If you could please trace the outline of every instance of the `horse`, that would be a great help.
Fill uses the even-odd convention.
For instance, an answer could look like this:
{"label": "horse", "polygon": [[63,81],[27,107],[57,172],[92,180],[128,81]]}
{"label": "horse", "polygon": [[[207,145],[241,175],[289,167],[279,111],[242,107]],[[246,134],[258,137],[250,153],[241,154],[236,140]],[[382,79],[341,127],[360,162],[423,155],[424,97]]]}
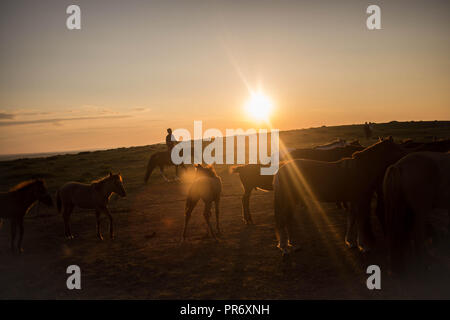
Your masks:
{"label": "horse", "polygon": [[11,223],[11,249],[14,253],[15,249],[14,243],[15,241],[17,226],[19,229],[19,239],[17,245],[18,252],[23,252],[22,244],[24,231],[24,216],[36,202],[41,202],[48,206],[52,206],[53,204],[51,197],[49,194],[44,181],[40,179],[34,179],[20,183],[6,192],[0,192],[0,205],[2,209],[0,212],[0,219],[10,219]]}
{"label": "horse", "polygon": [[175,165],[172,161],[170,152],[166,151],[160,151],[162,152],[157,152],[151,155],[151,156],[148,162],[146,171],[144,179],[144,182],[147,183],[149,178],[156,167],[159,167],[161,175],[167,183],[170,180],[165,176],[164,172],[164,168],[168,166],[175,166],[176,171],[176,175],[178,178],[178,166],[185,168],[184,164],[179,165]]}
{"label": "horse", "polygon": [[448,215],[450,208],[450,153],[426,152],[415,152],[404,157],[394,164],[388,167],[384,178],[383,185],[386,220],[386,232],[388,247],[388,258],[389,268],[395,273],[403,271],[405,266],[405,254],[412,248],[417,254],[417,258],[421,261],[427,256],[427,241],[431,235],[428,231],[433,227],[433,210],[446,210]]}
{"label": "horse", "polygon": [[113,224],[113,219],[107,207],[108,202],[112,193],[115,193],[122,197],[126,197],[126,192],[123,185],[123,180],[121,174],[113,174],[110,172],[107,176],[94,181],[90,184],[87,184],[75,182],[68,182],[58,189],[56,193],[57,208],[59,213],[62,211],[63,215],[65,230],[65,235],[66,239],[73,239],[74,237],[71,231],[70,224],[70,217],[74,207],[77,207],[85,209],[95,209],[97,225],[97,237],[101,240],[103,240],[100,227],[100,216],[102,212],[108,216],[110,223],[110,238],[114,239]]}
{"label": "horse", "polygon": [[274,178],[274,203],[275,223],[278,245],[284,256],[289,253],[290,241],[293,231],[293,212],[297,204],[305,204],[307,199],[315,203],[320,202],[348,201],[352,204],[348,216],[345,242],[348,247],[353,247],[355,242],[353,238],[355,226],[357,226],[357,238],[356,242],[361,252],[369,249],[368,238],[371,234],[369,221],[370,201],[375,190],[377,180],[384,174],[386,168],[406,154],[399,146],[394,143],[392,137],[384,141],[380,141],[365,149],[354,153],[351,158],[346,158],[333,162],[329,162],[301,159],[289,161],[280,167]]}
{"label": "horse", "polygon": [[[244,193],[242,197],[242,206],[243,220],[245,224],[249,225],[254,224],[250,212],[250,199],[253,189],[257,189],[265,191],[269,191],[273,190],[273,175],[260,175],[260,168],[264,165],[258,164],[248,164],[246,165],[238,166],[231,168],[231,173],[238,173],[244,190]],[[292,150],[284,160],[284,161],[292,159],[302,159],[318,160],[330,162],[339,160],[343,158],[351,156],[354,152],[359,151],[365,148],[354,143],[354,145],[349,145],[343,148],[339,147],[334,149],[325,150],[309,149],[300,149]],[[341,201],[337,201],[336,204],[339,210],[342,208]],[[343,201],[343,205],[347,210],[347,204]]]}
{"label": "horse", "polygon": [[231,168],[231,172],[239,174],[239,178],[244,189],[244,193],[242,197],[242,217],[245,224],[250,225],[254,224],[250,212],[250,197],[253,189],[258,189],[264,191],[269,191],[273,190],[273,175],[261,175],[261,167],[264,165],[258,164],[248,164],[246,165],[236,166]]}
{"label": "horse", "polygon": [[[450,149],[450,139],[437,140],[432,142],[425,143],[415,142],[410,139],[407,139],[398,145],[405,151],[405,155],[410,153],[427,151],[432,152],[448,152]],[[383,176],[381,176],[377,183],[376,191],[377,197],[376,215],[380,221],[384,233],[386,236],[386,228],[384,220],[385,218],[383,188]]]}
{"label": "horse", "polygon": [[202,199],[205,205],[203,213],[209,232],[213,238],[217,240],[216,235],[210,223],[211,209],[213,201],[215,204],[216,226],[218,236],[221,233],[219,223],[219,210],[222,187],[222,181],[212,166],[203,167],[203,166],[199,164],[195,165],[196,171],[196,177],[188,192],[185,207],[185,219],[182,237],[182,241],[185,241],[187,227],[192,213],[198,201]]}

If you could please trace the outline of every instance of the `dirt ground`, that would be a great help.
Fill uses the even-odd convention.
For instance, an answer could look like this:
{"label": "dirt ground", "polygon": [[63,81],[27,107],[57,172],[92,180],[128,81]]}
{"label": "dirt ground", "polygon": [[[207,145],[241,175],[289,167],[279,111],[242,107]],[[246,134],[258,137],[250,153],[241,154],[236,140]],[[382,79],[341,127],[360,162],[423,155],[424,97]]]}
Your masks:
{"label": "dirt ground", "polygon": [[[125,198],[112,200],[111,206],[117,237],[111,241],[108,236],[108,220],[103,218],[104,242],[96,239],[95,216],[91,211],[75,211],[72,220],[72,228],[76,238],[72,240],[64,240],[62,217],[53,209],[40,208],[38,215],[32,212],[25,222],[24,254],[12,255],[9,251],[9,222],[5,223],[0,232],[0,299],[370,299],[413,298],[450,298],[450,274],[446,266],[436,264],[431,271],[423,273],[413,272],[400,281],[389,277],[385,271],[385,246],[377,221],[373,222],[378,244],[371,253],[363,255],[354,249],[347,249],[344,244],[345,211],[337,209],[334,204],[323,204],[326,215],[313,211],[297,215],[299,251],[293,254],[290,265],[282,263],[281,255],[276,246],[271,192],[255,191],[250,204],[256,226],[245,226],[241,219],[241,197],[242,190],[238,176],[222,172],[223,190],[220,221],[223,235],[218,242],[205,237],[206,229],[202,214],[203,204],[199,203],[193,214],[188,231],[188,240],[181,244],[180,239],[184,218],[184,203],[187,185],[179,182],[165,182],[158,180],[137,188]],[[366,286],[366,267],[372,264],[380,265],[382,272],[382,289],[370,291]],[[66,285],[66,267],[73,264],[80,266],[82,275],[82,290],[67,290]]]}

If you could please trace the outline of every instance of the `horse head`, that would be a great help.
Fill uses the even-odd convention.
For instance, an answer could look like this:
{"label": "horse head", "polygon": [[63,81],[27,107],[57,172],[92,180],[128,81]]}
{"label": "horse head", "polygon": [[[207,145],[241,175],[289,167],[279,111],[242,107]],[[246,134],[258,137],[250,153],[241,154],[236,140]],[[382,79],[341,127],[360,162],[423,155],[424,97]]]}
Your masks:
{"label": "horse head", "polygon": [[44,180],[40,179],[35,179],[33,183],[33,191],[35,196],[37,200],[43,203],[48,206],[53,206],[53,202],[51,197],[49,194],[45,184]]}
{"label": "horse head", "polygon": [[116,174],[112,174],[110,171],[108,179],[112,182],[112,191],[116,193],[122,197],[126,197],[126,192],[123,185],[123,179],[120,173]]}

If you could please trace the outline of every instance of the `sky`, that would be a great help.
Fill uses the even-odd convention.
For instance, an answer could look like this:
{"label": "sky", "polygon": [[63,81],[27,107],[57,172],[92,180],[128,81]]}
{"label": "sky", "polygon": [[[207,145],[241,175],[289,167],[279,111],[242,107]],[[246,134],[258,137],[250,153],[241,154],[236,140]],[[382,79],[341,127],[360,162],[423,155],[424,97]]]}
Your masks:
{"label": "sky", "polygon": [[[362,0],[322,1],[211,0],[153,1],[137,0],[41,1],[1,0],[0,5],[0,154],[32,153],[124,147],[163,142],[168,127],[192,130],[194,120],[203,120],[203,128],[234,129],[258,128],[266,125],[251,118],[243,109],[251,91],[260,90],[273,102],[270,126],[283,130],[331,125],[411,120],[450,120],[450,2],[433,0],[366,1]],[[81,7],[81,30],[67,30],[66,25],[66,9],[71,3]],[[368,30],[366,26],[366,9],[371,3],[381,7],[381,30]]]}

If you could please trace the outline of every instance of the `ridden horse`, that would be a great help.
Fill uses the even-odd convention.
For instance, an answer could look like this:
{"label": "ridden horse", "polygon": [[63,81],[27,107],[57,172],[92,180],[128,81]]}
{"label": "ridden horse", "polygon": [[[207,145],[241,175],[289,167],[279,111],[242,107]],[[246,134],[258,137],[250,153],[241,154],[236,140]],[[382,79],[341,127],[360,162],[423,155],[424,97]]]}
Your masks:
{"label": "ridden horse", "polygon": [[351,209],[348,215],[347,229],[345,242],[350,247],[354,246],[354,230],[357,225],[357,245],[363,251],[370,249],[368,238],[371,234],[369,219],[370,207],[370,201],[375,190],[379,177],[384,175],[385,169],[405,155],[404,151],[390,139],[380,141],[369,147],[353,154],[352,158],[346,158],[333,162],[327,162],[301,159],[288,162],[280,167],[274,179],[274,207],[276,230],[280,248],[284,255],[288,253],[289,242],[293,229],[293,212],[297,204],[305,204],[307,200],[312,200],[313,203],[326,202],[347,201],[351,203]]}
{"label": "ridden horse", "polygon": [[0,192],[0,205],[2,209],[0,212],[0,220],[3,218],[11,220],[11,250],[14,251],[14,245],[17,227],[19,228],[19,239],[17,245],[18,252],[23,252],[22,244],[24,231],[24,216],[37,201],[42,202],[51,207],[53,203],[43,180],[39,179],[35,179],[20,183],[7,192]]}
{"label": "ridden horse", "polygon": [[[244,190],[244,193],[242,197],[242,206],[243,220],[245,224],[254,224],[250,212],[250,197],[253,189],[257,189],[265,191],[273,190],[273,175],[261,175],[260,170],[265,165],[257,164],[246,164],[248,165],[236,166],[231,169],[231,173],[238,173]],[[346,157],[350,157],[354,152],[363,150],[363,147],[356,145],[349,145],[343,148],[339,147],[334,149],[322,150],[309,148],[292,150],[285,158],[285,160],[296,159],[305,159],[327,161],[327,162],[336,161]],[[342,208],[341,201],[337,201],[336,203],[339,209]],[[344,207],[346,207],[346,203],[344,201]]]}
{"label": "ridden horse", "polygon": [[65,235],[67,239],[71,239],[75,238],[72,234],[70,226],[70,217],[74,207],[77,207],[85,209],[95,209],[97,225],[97,235],[100,240],[103,240],[100,227],[100,216],[102,212],[108,216],[110,223],[110,237],[114,238],[113,227],[113,219],[107,207],[108,202],[113,192],[123,197],[127,196],[123,184],[123,180],[121,174],[113,174],[110,172],[108,176],[94,181],[90,184],[86,184],[75,182],[69,182],[65,184],[57,191],[56,196],[58,212],[62,210],[65,228]]}
{"label": "ridden horse", "polygon": [[217,234],[220,234],[219,219],[219,210],[222,187],[221,179],[217,174],[212,166],[203,167],[199,164],[195,166],[196,170],[196,177],[188,192],[185,208],[185,219],[182,237],[183,242],[186,238],[186,232],[189,220],[190,220],[191,214],[199,200],[202,199],[205,205],[203,213],[208,229],[214,239],[217,239],[210,222],[211,211],[212,203],[215,202],[215,210]]}
{"label": "ridden horse", "polygon": [[165,176],[164,171],[164,167],[171,166],[175,166],[176,171],[176,175],[178,178],[178,166],[185,168],[184,164],[179,165],[175,165],[172,161],[171,159],[171,155],[169,151],[160,151],[162,152],[157,152],[151,155],[151,156],[148,162],[146,171],[144,179],[144,182],[147,183],[153,171],[156,167],[159,167],[160,171],[161,174],[165,181],[169,181],[169,179]]}
{"label": "ridden horse", "polygon": [[450,153],[418,152],[409,154],[388,168],[385,175],[383,184],[386,219],[386,233],[388,245],[388,259],[391,270],[395,272],[401,272],[404,268],[404,258],[409,249],[414,249],[420,261],[427,255],[426,242],[429,236],[426,231],[432,229],[433,211],[441,209],[446,210],[448,215],[450,208]]}

